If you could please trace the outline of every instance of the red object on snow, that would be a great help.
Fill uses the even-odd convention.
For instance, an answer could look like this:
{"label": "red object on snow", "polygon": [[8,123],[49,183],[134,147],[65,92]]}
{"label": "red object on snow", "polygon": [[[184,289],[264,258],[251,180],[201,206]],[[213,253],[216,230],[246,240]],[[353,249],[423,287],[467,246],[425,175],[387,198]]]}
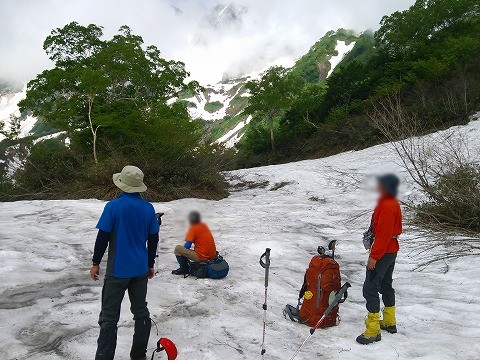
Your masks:
{"label": "red object on snow", "polygon": [[166,338],[162,338],[158,341],[157,345],[158,351],[165,351],[168,357],[168,360],[173,360],[177,359],[178,351],[175,345],[170,339]]}

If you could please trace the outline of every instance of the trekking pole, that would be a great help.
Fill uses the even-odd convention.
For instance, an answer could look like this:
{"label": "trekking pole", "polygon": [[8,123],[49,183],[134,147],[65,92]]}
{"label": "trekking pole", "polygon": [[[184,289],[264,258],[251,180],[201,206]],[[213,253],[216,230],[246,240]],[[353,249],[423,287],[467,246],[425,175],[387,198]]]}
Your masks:
{"label": "trekking pole", "polygon": [[[158,243],[157,245],[156,254],[155,258],[156,262],[155,267],[155,274],[158,274],[159,272],[159,258]],[[163,225],[162,224],[162,215],[163,217],[164,213],[156,213],[157,218],[159,226]],[[160,235],[160,232],[159,233]]]}
{"label": "trekking pole", "polygon": [[263,308],[264,312],[263,323],[263,333],[262,348],[261,352],[262,358],[266,352],[265,346],[266,328],[267,303],[268,283],[269,274],[270,260],[270,253],[271,249],[267,248],[265,252],[260,258],[260,264],[265,270],[265,291]]}
{"label": "trekking pole", "polygon": [[350,283],[346,282],[337,293],[335,297],[320,319],[315,326],[310,329],[310,333],[307,337],[299,347],[294,354],[289,360],[294,360],[300,351],[303,347],[313,335],[330,312],[338,303],[342,303],[346,300],[348,295],[347,291],[349,287],[351,287]]}

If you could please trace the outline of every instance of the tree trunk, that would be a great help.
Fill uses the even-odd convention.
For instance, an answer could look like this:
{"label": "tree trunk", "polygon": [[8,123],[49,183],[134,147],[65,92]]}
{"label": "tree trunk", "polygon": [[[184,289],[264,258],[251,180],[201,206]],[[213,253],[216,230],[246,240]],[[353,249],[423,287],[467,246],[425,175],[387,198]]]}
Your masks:
{"label": "tree trunk", "polygon": [[92,108],[93,106],[94,96],[92,96],[88,101],[88,117],[90,129],[92,134],[93,142],[93,155],[95,164],[98,165],[97,146],[97,133],[100,126],[97,126],[95,129],[94,127],[91,115]]}
{"label": "tree trunk", "polygon": [[275,151],[275,145],[274,128],[274,118],[271,114],[269,117],[269,123],[270,135],[271,141],[272,151]]}
{"label": "tree trunk", "polygon": [[463,99],[465,110],[465,114],[468,118],[469,113],[468,108],[468,92],[467,81],[465,77],[465,74],[462,70],[462,74],[461,78],[463,87]]}
{"label": "tree trunk", "polygon": [[93,153],[95,164],[98,165],[97,147],[97,133],[100,126],[97,126],[93,134]]}

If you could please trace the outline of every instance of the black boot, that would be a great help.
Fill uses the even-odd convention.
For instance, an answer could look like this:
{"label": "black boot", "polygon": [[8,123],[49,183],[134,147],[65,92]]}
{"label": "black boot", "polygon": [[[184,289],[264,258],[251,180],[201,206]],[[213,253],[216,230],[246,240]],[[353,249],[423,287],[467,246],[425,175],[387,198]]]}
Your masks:
{"label": "black boot", "polygon": [[117,340],[117,327],[107,327],[105,328],[101,328],[99,337],[97,341],[98,346],[97,349],[95,360],[113,360],[114,358]]}
{"label": "black boot", "polygon": [[188,260],[186,257],[182,256],[176,256],[178,263],[179,261],[180,267],[180,268],[172,271],[172,274],[177,275],[188,275],[189,273],[189,267]]}
{"label": "black boot", "polygon": [[135,322],[135,326],[132,346],[130,354],[130,358],[133,360],[146,360],[146,354],[151,327],[151,318],[144,318],[142,319],[137,319]]}
{"label": "black boot", "polygon": [[396,325],[390,326],[386,326],[381,324],[383,323],[380,323],[380,327],[381,329],[386,331],[390,333],[391,334],[393,334],[397,333],[397,329]]}
{"label": "black boot", "polygon": [[360,334],[356,339],[357,342],[363,345],[367,345],[376,342],[381,341],[381,334],[376,335],[371,337],[368,337],[363,334]]}

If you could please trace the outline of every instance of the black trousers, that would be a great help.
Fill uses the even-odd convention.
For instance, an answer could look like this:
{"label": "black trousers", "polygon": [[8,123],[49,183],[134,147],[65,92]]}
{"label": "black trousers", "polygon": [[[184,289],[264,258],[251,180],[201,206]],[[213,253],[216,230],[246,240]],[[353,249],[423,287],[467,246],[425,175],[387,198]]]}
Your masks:
{"label": "black trousers", "polygon": [[363,295],[366,300],[366,307],[369,313],[376,313],[380,312],[380,302],[379,293],[382,293],[382,301],[386,307],[395,306],[395,291],[393,288],[393,275],[397,253],[386,253],[381,259],[377,261],[376,266],[374,270],[370,270],[367,268],[365,281],[363,288]]}
{"label": "black trousers", "polygon": [[114,358],[117,334],[117,324],[119,320],[122,301],[127,290],[130,299],[131,305],[130,309],[134,317],[135,323],[135,331],[131,354],[132,358],[137,357],[136,353],[144,354],[147,346],[150,332],[150,316],[146,301],[148,279],[146,275],[129,279],[123,279],[106,276],[102,292],[102,309],[99,317],[100,333],[98,341],[96,360],[109,360]]}
{"label": "black trousers", "polygon": [[130,299],[131,305],[130,309],[133,315],[135,320],[149,317],[149,313],[146,300],[147,290],[147,284],[148,280],[147,275],[142,276],[129,279],[122,279],[109,276],[106,277],[102,291],[102,307],[99,319],[99,325],[102,327],[116,327],[119,320],[122,301],[127,290]]}

